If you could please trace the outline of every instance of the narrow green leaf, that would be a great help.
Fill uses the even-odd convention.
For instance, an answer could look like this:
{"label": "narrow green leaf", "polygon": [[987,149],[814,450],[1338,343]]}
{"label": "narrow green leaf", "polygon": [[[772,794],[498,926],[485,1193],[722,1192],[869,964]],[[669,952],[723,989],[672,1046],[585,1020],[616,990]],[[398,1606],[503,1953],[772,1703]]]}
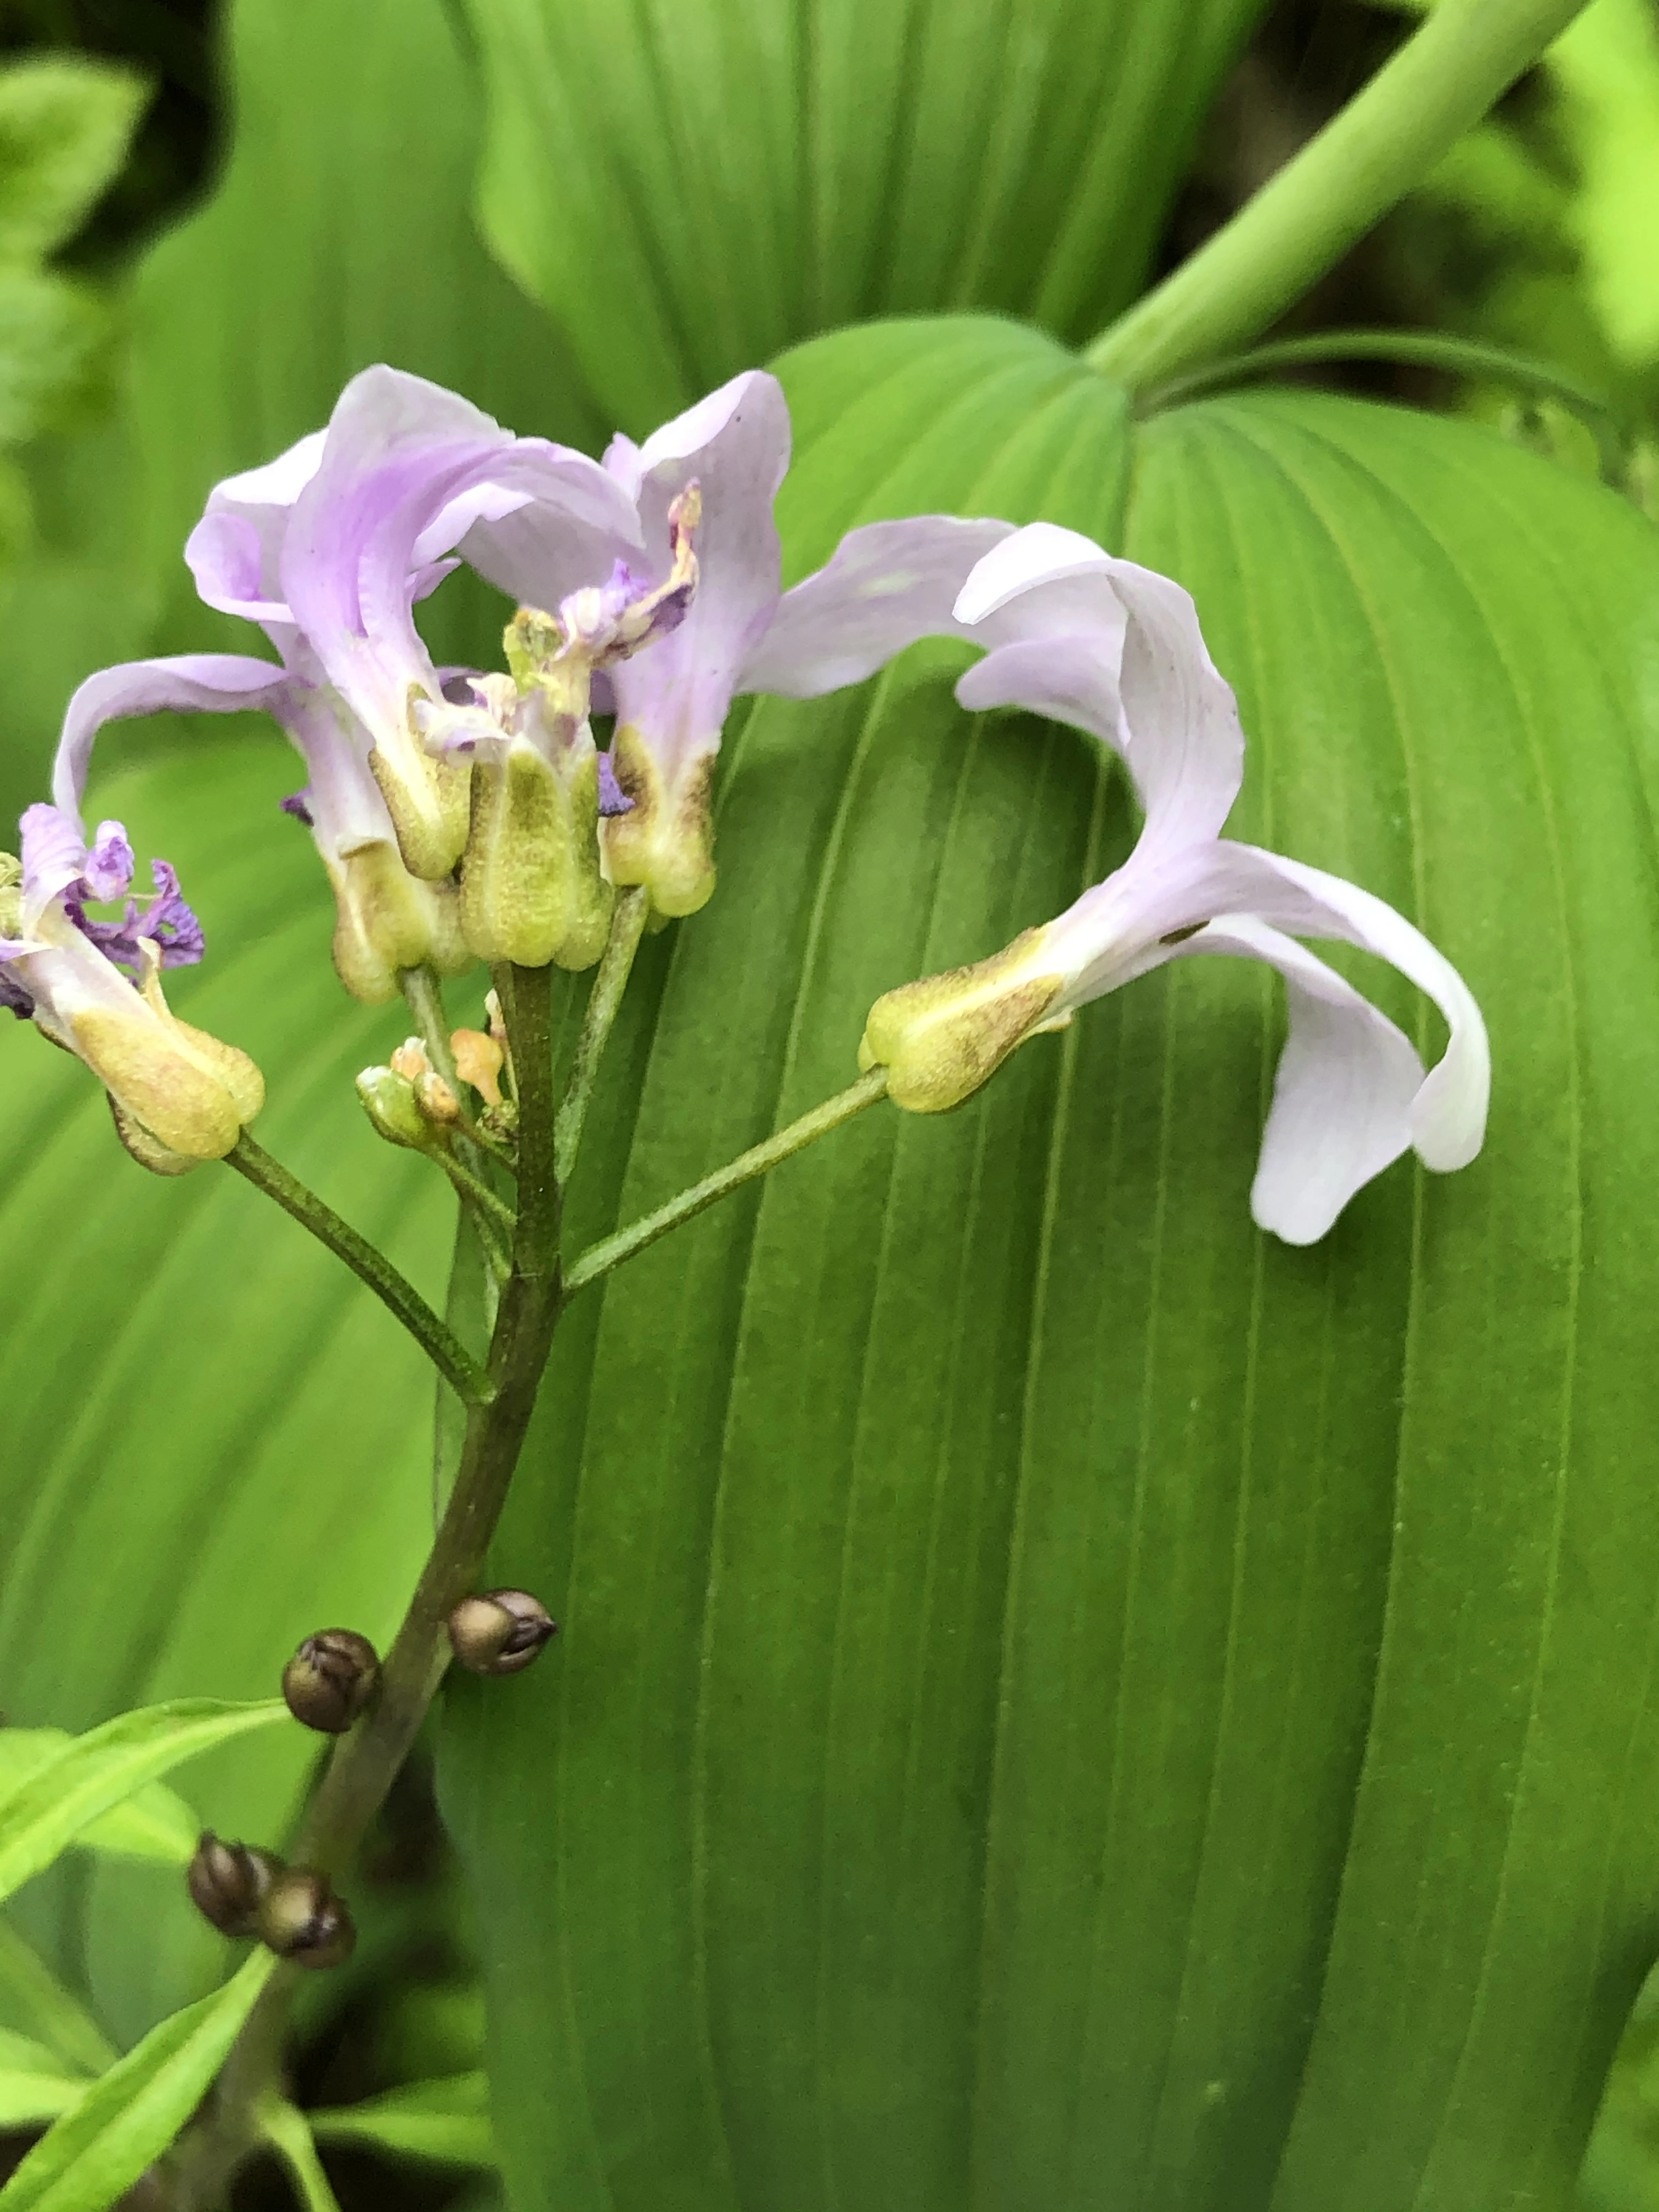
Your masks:
{"label": "narrow green leaf", "polygon": [[311,2131],[319,2142],[360,2142],[399,2155],[451,2165],[490,2166],[495,2160],[489,2113],[489,2084],[486,2074],[475,2072],[404,2087],[349,2106],[314,2110],[307,2116]]}
{"label": "narrow green leaf", "polygon": [[3,2212],[106,2212],[175,2139],[214,2079],[277,1962],[273,1954],[260,1948],[220,1990],[165,2020],[84,2094],[29,2152],[0,2193]]}
{"label": "narrow green leaf", "polygon": [[59,2056],[42,2044],[10,2031],[0,2030],[0,2129],[28,2129],[54,2119],[84,2093],[88,2085],[86,2074],[67,2072]]}
{"label": "narrow green leaf", "polygon": [[70,1739],[0,1801],[0,1898],[6,1897],[47,1865],[91,1823],[178,1764],[290,1717],[280,1698],[245,1705],[210,1698],[183,1699],[125,1714],[78,1738]]}
{"label": "narrow green leaf", "polygon": [[[169,1864],[185,1864],[193,1855],[203,1825],[179,1795],[158,1782],[145,1785],[97,1818],[74,1839],[81,1846],[132,1857],[155,1859]],[[74,1741],[68,1731],[52,1729],[27,1729],[9,1727],[0,1729],[0,1805],[42,1766],[49,1764]]]}
{"label": "narrow green leaf", "polygon": [[142,80],[130,71],[79,55],[58,54],[12,62],[0,70],[0,261],[25,264],[40,259],[71,236],[119,167],[149,94]]}
{"label": "narrow green leaf", "polygon": [[299,2192],[304,2212],[340,2212],[337,2202],[319,2159],[307,2115],[282,2100],[272,2100],[261,2112],[261,2124],[264,2134],[282,2158]]}
{"label": "narrow green leaf", "polygon": [[74,2071],[99,2074],[115,2063],[117,2051],[77,1998],[65,1988],[5,1917],[0,1913],[0,2014],[28,2031],[31,2039],[40,2039]]}

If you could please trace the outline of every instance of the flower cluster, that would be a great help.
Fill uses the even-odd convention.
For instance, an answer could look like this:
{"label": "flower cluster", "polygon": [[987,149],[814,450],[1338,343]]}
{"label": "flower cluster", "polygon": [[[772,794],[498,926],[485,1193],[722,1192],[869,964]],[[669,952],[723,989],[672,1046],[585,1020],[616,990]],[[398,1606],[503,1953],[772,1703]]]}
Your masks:
{"label": "flower cluster", "polygon": [[[213,491],[185,552],[203,600],[258,624],[277,658],[203,654],[134,662],[91,678],[69,705],[50,805],[25,817],[21,860],[0,891],[0,996],[87,1061],[107,1088],[128,1144],[151,1165],[185,1164],[226,1152],[260,1102],[252,1063],[174,1020],[160,993],[159,969],[201,957],[201,934],[162,862],[153,902],[99,921],[86,906],[127,896],[133,860],[118,823],[86,842],[80,811],[95,732],[106,720],[166,708],[268,711],[302,755],[307,782],[284,806],[310,829],[336,898],[335,964],[345,988],[369,1004],[390,999],[410,969],[458,973],[475,960],[582,969],[600,957],[618,890],[638,886],[659,919],[693,915],[714,890],[710,785],[727,711],[746,692],[807,697],[862,680],[916,639],[951,635],[982,649],[957,691],[969,709],[1015,705],[1073,724],[1122,756],[1146,811],[1144,835],[1124,868],[988,961],[890,991],[871,1012],[860,1054],[902,1108],[940,1111],[965,1099],[1025,1037],[1064,1024],[1079,1005],[1169,960],[1217,952],[1265,959],[1286,978],[1291,1020],[1253,1197],[1257,1220],[1293,1243],[1321,1236],[1353,1191],[1410,1146],[1432,1168],[1462,1165],[1481,1141],[1488,1068],[1479,1012],[1453,969],[1404,919],[1352,884],[1219,836],[1241,780],[1242,740],[1231,692],[1207,659],[1191,601],[1177,586],[1053,526],[931,515],[854,529],[817,574],[785,592],[773,504],[789,459],[789,420],[780,386],[764,373],[741,374],[640,444],[618,436],[601,460],[507,431],[458,395],[381,366],[349,384],[325,428]],[[497,672],[434,666],[415,623],[416,605],[463,561],[516,601]],[[1340,937],[1390,959],[1441,1006],[1451,1041],[1431,1073],[1401,1033],[1295,939]],[[606,750],[595,739],[594,714],[615,717]]]}

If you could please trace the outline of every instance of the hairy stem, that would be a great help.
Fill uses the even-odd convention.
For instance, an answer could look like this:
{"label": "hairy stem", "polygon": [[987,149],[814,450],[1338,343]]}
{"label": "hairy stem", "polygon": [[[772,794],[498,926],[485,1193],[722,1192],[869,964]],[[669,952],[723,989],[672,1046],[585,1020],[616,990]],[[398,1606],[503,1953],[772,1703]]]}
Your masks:
{"label": "hairy stem", "polygon": [[595,977],[568,1083],[556,1118],[555,1167],[561,1187],[568,1182],[574,1166],[599,1067],[629,976],[648,915],[649,894],[644,885],[624,889],[617,898],[606,946]]}
{"label": "hairy stem", "polygon": [[848,1121],[886,1095],[887,1071],[878,1066],[844,1090],[638,1220],[592,1245],[573,1262],[564,1276],[567,1297],[638,1253],[684,1222]]}
{"label": "hairy stem", "polygon": [[1092,366],[1140,391],[1249,342],[1273,323],[1411,189],[1578,14],[1586,0],[1442,0],[1421,27],[1366,87],[1311,140],[1206,244],[1097,339],[1086,356]]}
{"label": "hairy stem", "polygon": [[465,1403],[474,1406],[487,1402],[492,1389],[487,1376],[445,1323],[397,1268],[315,1194],[266,1152],[245,1129],[233,1151],[226,1156],[226,1163],[273,1200],[338,1257],[367,1285],[412,1335]]}
{"label": "hairy stem", "polygon": [[[292,1848],[291,1863],[334,1875],[348,1865],[405,1758],[449,1662],[447,1615],[476,1585],[524,1440],[562,1304],[558,1261],[559,1188],[553,1170],[554,1127],[548,971],[503,967],[495,974],[518,1073],[521,1203],[488,1362],[489,1395],[471,1402],[459,1469],[437,1533],[405,1614],[383,1664],[380,1690],[368,1714],[337,1747]],[[256,2136],[259,2107],[276,2076],[297,1969],[275,1974],[256,2007],[223,2073],[206,2127],[179,2162],[179,2202],[189,2207],[210,2205]]]}

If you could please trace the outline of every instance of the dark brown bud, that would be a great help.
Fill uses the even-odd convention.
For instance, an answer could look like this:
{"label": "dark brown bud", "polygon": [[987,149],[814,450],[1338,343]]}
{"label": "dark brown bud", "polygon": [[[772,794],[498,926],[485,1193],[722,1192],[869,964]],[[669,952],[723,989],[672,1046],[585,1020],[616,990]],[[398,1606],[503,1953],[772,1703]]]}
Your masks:
{"label": "dark brown bud", "polygon": [[306,1638],[285,1667],[282,1680],[283,1694],[292,1714],[307,1727],[324,1733],[340,1734],[348,1730],[365,1709],[379,1681],[379,1658],[370,1641],[352,1630],[328,1629]]}
{"label": "dark brown bud", "polygon": [[265,1894],[258,1911],[258,1931],[267,1946],[283,1958],[309,1968],[331,1968],[349,1957],[355,1945],[356,1931],[347,1908],[333,1893],[327,1876],[305,1868],[289,1868],[278,1875]]}
{"label": "dark brown bud", "polygon": [[484,1676],[514,1674],[528,1666],[558,1630],[539,1600],[520,1589],[499,1589],[465,1598],[449,1614],[448,1634],[457,1660],[470,1671]]}
{"label": "dark brown bud", "polygon": [[258,1908],[282,1870],[281,1861],[261,1849],[239,1843],[224,1843],[210,1832],[204,1832],[187,1869],[186,1882],[192,1900],[209,1922],[228,1936],[246,1936],[255,1933]]}

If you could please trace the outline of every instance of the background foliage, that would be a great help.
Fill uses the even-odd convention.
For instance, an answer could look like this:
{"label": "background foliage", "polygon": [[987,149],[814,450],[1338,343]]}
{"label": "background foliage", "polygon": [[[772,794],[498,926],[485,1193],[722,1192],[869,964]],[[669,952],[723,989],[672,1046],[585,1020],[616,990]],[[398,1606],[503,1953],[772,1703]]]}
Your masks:
{"label": "background foliage", "polygon": [[[638,431],[737,368],[779,355],[798,434],[780,515],[793,574],[856,521],[942,507],[1067,521],[1188,582],[1254,742],[1237,831],[1355,878],[1413,915],[1464,968],[1491,1020],[1500,1085],[1488,1153],[1445,1184],[1397,1169],[1310,1254],[1265,1244],[1244,1204],[1281,1018],[1258,979],[1221,963],[1156,978],[1030,1053],[946,1122],[872,1118],[641,1261],[568,1325],[494,1564],[549,1599],[566,1635],[535,1674],[449,1697],[440,1771],[489,1971],[494,2132],[516,2206],[1147,2207],[1147,2212],[1454,2212],[1565,2204],[1620,2024],[1656,1953],[1653,1525],[1646,1508],[1656,958],[1652,836],[1659,556],[1642,512],[1659,320],[1648,204],[1659,46],[1640,0],[1602,0],[1299,318],[1442,326],[1551,356],[1590,380],[1618,423],[1616,489],[1570,418],[1493,384],[1368,368],[1336,392],[1243,390],[1141,417],[1068,351],[1272,168],[1407,27],[1362,9],[1013,0],[641,7],[622,22],[551,0],[237,0],[221,21],[222,95],[191,106],[158,44],[174,155],[94,219],[65,265],[113,332],[20,452],[34,538],[6,568],[7,805],[33,797],[68,686],[105,659],[244,640],[194,605],[178,550],[210,484],[313,428],[352,370],[380,357],[460,386],[515,427],[592,444],[615,422]],[[292,1643],[326,1617],[385,1635],[426,1540],[430,1389],[386,1318],[229,1177],[153,1185],[117,1151],[82,1074],[18,1036],[0,1040],[0,1383],[10,1415],[0,1681],[11,1721],[75,1727],[170,1694],[264,1695]],[[1066,732],[956,712],[935,653],[814,708],[763,703],[732,730],[720,781],[720,896],[648,947],[595,1115],[577,1234],[650,1203],[844,1080],[868,1000],[904,976],[988,951],[1096,877],[1133,834],[1123,789]],[[214,953],[180,1003],[256,1054],[272,1084],[264,1139],[437,1292],[444,1208],[416,1166],[365,1141],[347,1082],[399,1029],[343,1001],[324,960],[328,903],[307,845],[273,804],[298,775],[270,733],[182,723],[117,738],[97,802],[184,868]],[[456,1889],[416,1782],[386,1832],[362,1965],[314,2006],[300,2086],[325,2104],[479,2063]],[[81,1854],[23,1893],[17,1923],[123,2048],[222,1967],[165,1866]],[[252,1737],[177,1778],[200,1816],[228,1833],[276,1836],[306,1765],[288,1738]],[[372,2203],[471,2189],[462,2166],[394,2170],[329,2148],[342,2196]],[[1595,2172],[1607,2206],[1643,2204],[1635,2072]],[[489,658],[499,607],[454,584],[434,605],[446,656]],[[42,44],[96,46],[95,25],[41,10]],[[107,75],[87,95],[131,126],[138,93]]]}

